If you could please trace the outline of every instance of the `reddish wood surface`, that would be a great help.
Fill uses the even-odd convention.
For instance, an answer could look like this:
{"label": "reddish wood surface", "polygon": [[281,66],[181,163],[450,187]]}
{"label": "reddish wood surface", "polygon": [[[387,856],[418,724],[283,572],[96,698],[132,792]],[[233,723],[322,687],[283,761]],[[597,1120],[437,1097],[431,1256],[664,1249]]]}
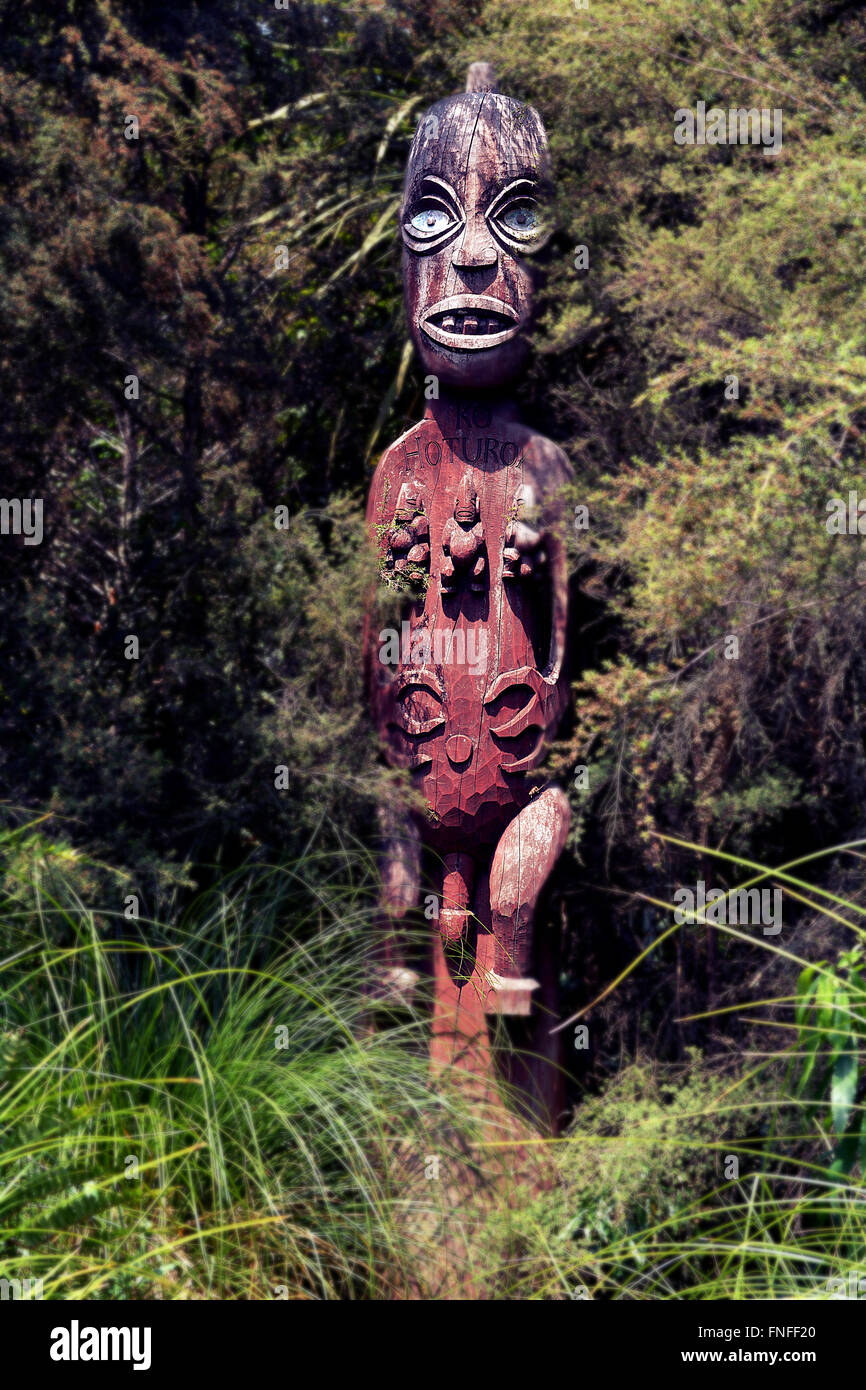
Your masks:
{"label": "reddish wood surface", "polygon": [[460,1065],[486,1095],[497,1079],[488,1027],[493,1014],[513,1019],[524,1043],[540,1052],[540,1061],[499,1067],[524,1090],[537,1118],[552,1125],[562,1092],[555,1070],[556,977],[551,952],[533,941],[533,919],[539,896],[565,841],[570,816],[565,795],[533,777],[566,704],[565,652],[567,579],[562,533],[562,491],[572,472],[561,449],[520,422],[509,389],[526,362],[525,332],[532,318],[533,254],[544,242],[540,206],[548,181],[547,143],[537,112],[493,91],[487,65],[472,65],[469,93],[435,104],[419,124],[407,169],[402,216],[404,287],[409,328],[424,369],[439,387],[420,421],[384,452],[368,495],[368,525],[377,542],[383,580],[407,594],[399,641],[373,634],[371,698],[387,758],[395,766],[409,768],[428,810],[409,826],[386,825],[383,873],[386,974],[392,983],[400,978],[399,926],[419,895],[422,849],[438,867],[441,902],[434,956],[435,999],[431,1051],[434,1066]]}

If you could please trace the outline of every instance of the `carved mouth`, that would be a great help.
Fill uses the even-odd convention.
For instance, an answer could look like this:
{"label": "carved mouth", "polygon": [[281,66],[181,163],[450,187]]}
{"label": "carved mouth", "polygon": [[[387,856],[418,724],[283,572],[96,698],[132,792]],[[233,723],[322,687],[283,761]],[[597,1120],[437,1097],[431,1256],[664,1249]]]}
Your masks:
{"label": "carved mouth", "polygon": [[456,295],[439,301],[427,311],[421,323],[422,329],[431,339],[456,351],[474,351],[493,348],[515,336],[519,328],[518,317],[514,310],[502,301],[490,296]]}

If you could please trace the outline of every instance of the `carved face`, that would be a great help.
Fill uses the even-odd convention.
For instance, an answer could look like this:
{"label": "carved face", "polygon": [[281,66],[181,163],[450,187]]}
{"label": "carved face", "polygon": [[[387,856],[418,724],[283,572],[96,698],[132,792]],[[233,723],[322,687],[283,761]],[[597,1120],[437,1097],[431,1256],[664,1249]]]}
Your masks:
{"label": "carved face", "polygon": [[540,201],[548,186],[549,164],[545,133],[536,111],[500,94],[473,93],[439,102],[422,118],[409,157],[401,212],[404,290],[411,336],[427,372],[454,386],[480,389],[503,384],[518,375],[526,358],[525,330],[531,321],[533,276],[528,257],[540,249],[545,239]]}

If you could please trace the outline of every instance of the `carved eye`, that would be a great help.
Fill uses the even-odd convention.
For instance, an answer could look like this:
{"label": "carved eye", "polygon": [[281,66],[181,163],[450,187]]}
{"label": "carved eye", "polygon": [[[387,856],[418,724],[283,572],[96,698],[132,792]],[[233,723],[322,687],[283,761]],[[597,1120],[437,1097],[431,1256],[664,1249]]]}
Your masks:
{"label": "carved eye", "polygon": [[512,182],[499,193],[486,214],[488,224],[496,237],[508,247],[519,254],[531,254],[538,250],[546,241],[550,231],[536,195],[536,184],[532,180],[521,178]]}
{"label": "carved eye", "polygon": [[447,183],[429,174],[408,205],[402,228],[403,236],[408,246],[416,251],[436,250],[458,232],[464,220],[461,206],[453,190]]}
{"label": "carved eye", "polygon": [[405,692],[399,703],[402,715],[404,732],[417,736],[429,733],[445,725],[445,717],[442,711],[441,703],[436,700],[422,687],[416,687]]}
{"label": "carved eye", "polygon": [[445,230],[453,220],[445,209],[438,206],[433,205],[422,207],[415,211],[409,220],[409,226],[416,235],[423,236],[435,236]]}
{"label": "carved eye", "polygon": [[525,198],[512,201],[498,214],[496,219],[511,237],[521,240],[530,240],[535,238],[539,231],[540,225],[537,206],[533,200]]}

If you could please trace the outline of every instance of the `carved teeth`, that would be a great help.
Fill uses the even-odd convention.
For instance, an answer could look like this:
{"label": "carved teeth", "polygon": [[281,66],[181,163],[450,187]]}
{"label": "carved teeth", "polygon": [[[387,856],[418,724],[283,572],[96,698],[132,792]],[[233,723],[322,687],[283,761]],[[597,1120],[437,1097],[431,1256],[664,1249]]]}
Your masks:
{"label": "carved teeth", "polygon": [[439,315],[433,315],[430,322],[445,332],[453,333],[457,336],[482,336],[500,333],[512,327],[513,323],[503,315],[480,314],[476,311],[464,310],[455,310]]}
{"label": "carved teeth", "polygon": [[464,353],[492,349],[514,337],[519,331],[520,323],[518,315],[506,302],[484,295],[474,297],[461,295],[444,299],[433,305],[419,325],[429,338],[454,352]]}

